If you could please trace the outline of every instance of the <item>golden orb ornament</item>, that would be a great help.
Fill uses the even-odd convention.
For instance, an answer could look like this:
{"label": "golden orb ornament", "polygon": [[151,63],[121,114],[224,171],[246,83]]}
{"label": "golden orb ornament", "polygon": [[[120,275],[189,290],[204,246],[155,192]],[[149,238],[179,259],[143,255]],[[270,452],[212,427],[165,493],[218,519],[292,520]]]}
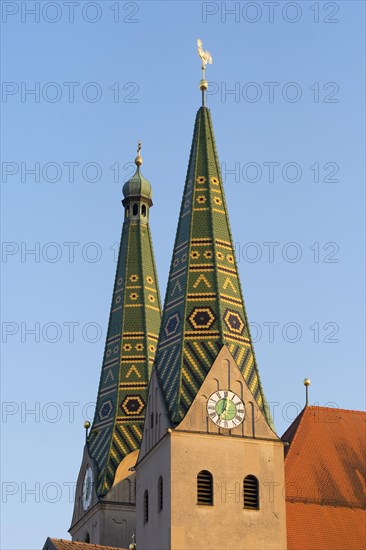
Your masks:
{"label": "golden orb ornament", "polygon": [[142,146],[142,145],[140,141],[138,142],[137,157],[135,159],[135,163],[137,166],[141,166],[143,162],[143,160],[140,154],[140,153]]}

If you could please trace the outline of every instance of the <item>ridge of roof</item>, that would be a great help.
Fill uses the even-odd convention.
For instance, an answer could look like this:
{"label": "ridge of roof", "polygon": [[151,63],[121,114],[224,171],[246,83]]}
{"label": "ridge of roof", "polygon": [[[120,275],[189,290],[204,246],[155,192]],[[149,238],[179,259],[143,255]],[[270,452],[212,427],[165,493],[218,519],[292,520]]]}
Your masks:
{"label": "ridge of roof", "polygon": [[329,410],[335,410],[340,412],[344,412],[354,414],[366,415],[366,412],[364,411],[359,410],[355,409],[347,409],[336,407],[328,407],[317,405],[307,405],[303,410],[307,409],[312,410],[310,409]]}

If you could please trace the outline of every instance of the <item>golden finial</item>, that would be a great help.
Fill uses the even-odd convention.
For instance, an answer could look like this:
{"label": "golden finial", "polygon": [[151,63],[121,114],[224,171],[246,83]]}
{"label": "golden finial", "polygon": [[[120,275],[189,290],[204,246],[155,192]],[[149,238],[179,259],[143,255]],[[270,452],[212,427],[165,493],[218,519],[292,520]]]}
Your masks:
{"label": "golden finial", "polygon": [[91,425],[89,421],[86,420],[84,423],[85,433],[85,442],[87,445],[88,431]]}
{"label": "golden finial", "polygon": [[141,157],[140,153],[142,146],[141,141],[139,141],[138,144],[137,153],[137,157],[135,159],[135,163],[138,167],[142,165],[143,161],[142,157]]}
{"label": "golden finial", "polygon": [[202,72],[202,78],[200,82],[200,88],[202,92],[202,104],[204,107],[205,103],[205,91],[207,91],[208,87],[208,83],[205,76],[206,67],[207,63],[212,64],[212,57],[209,51],[204,51],[202,47],[202,43],[201,39],[197,39],[198,53],[199,57],[201,58],[202,64],[201,68]]}

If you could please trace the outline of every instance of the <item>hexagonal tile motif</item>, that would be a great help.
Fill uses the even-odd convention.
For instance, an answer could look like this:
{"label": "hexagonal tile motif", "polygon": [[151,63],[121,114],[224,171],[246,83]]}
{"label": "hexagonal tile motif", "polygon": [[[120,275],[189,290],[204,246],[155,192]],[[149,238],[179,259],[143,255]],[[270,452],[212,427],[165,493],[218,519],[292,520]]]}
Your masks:
{"label": "hexagonal tile motif", "polygon": [[224,315],[224,321],[230,332],[241,335],[243,334],[245,326],[245,323],[241,316],[237,311],[232,311],[234,310],[227,309]]}
{"label": "hexagonal tile motif", "polygon": [[113,405],[111,400],[110,400],[103,402],[99,410],[99,416],[100,420],[106,420],[110,415],[113,409]]}
{"label": "hexagonal tile motif", "polygon": [[132,396],[127,396],[124,400],[121,405],[122,410],[128,415],[137,415],[141,414],[141,413],[144,408],[145,404],[143,400],[140,396],[136,395],[130,395]]}
{"label": "hexagonal tile motif", "polygon": [[188,319],[192,327],[197,330],[206,330],[210,328],[216,319],[216,316],[213,310],[209,307],[195,307],[191,312]]}
{"label": "hexagonal tile motif", "polygon": [[174,313],[168,318],[164,328],[164,331],[167,337],[174,335],[176,332],[180,323],[180,317],[178,313]]}

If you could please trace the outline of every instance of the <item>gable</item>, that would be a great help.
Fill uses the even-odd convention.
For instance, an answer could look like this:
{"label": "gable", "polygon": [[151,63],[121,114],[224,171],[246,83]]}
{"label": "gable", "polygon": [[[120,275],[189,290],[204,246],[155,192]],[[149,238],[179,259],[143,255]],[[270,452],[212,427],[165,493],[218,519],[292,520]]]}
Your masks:
{"label": "gable", "polygon": [[159,442],[166,432],[171,426],[163,398],[159,381],[156,370],[153,369],[148,391],[148,397],[143,434],[138,460],[139,463],[147,453]]}
{"label": "gable", "polygon": [[[218,433],[236,436],[263,438],[278,440],[279,438],[269,426],[265,416],[258,405],[256,400],[245,381],[241,372],[228,347],[224,345],[221,349],[213,363],[211,368],[192,403],[192,404],[185,417],[176,429],[179,430],[212,433]],[[210,396],[219,390],[229,390],[238,395],[244,404],[245,414],[244,421],[238,426],[230,430],[226,430],[217,426],[210,420],[207,410],[207,402]]]}

